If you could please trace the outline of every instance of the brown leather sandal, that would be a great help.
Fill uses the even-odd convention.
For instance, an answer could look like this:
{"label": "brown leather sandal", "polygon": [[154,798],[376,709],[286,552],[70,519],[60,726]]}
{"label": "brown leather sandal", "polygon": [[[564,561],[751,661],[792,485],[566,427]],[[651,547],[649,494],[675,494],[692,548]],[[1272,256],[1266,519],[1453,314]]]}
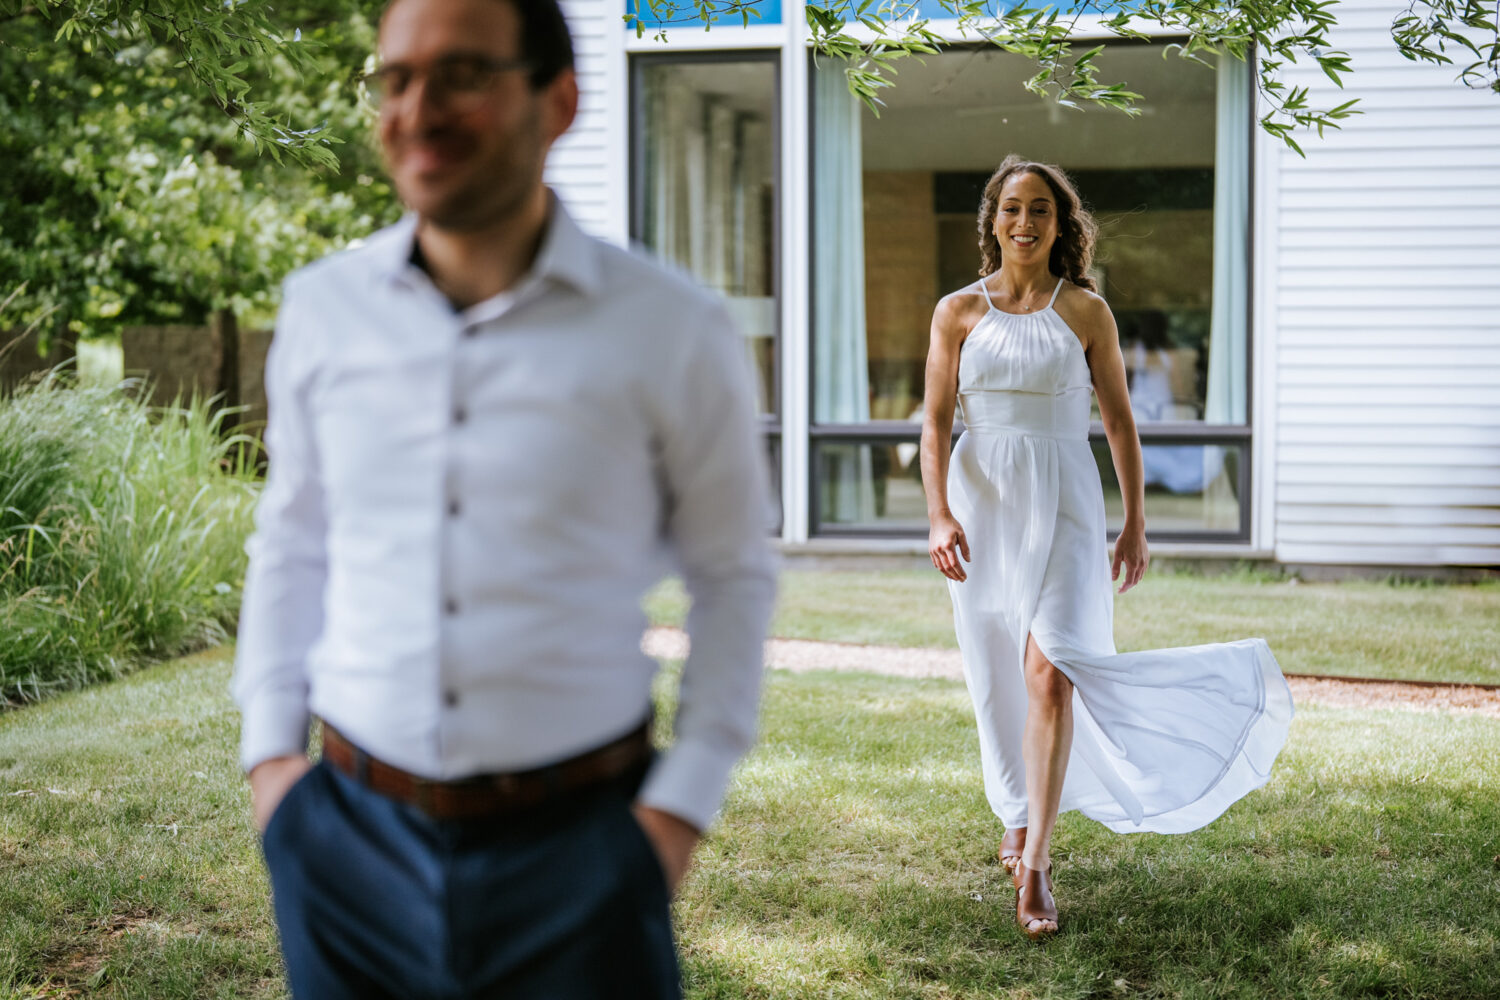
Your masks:
{"label": "brown leather sandal", "polygon": [[[1033,869],[1019,862],[1014,879],[1017,889],[1017,922],[1023,932],[1032,940],[1038,940],[1056,933],[1058,928],[1058,910],[1053,896],[1050,874],[1053,867],[1049,864],[1045,871]],[[1054,927],[1031,926],[1049,920]]]}
{"label": "brown leather sandal", "polygon": [[1014,876],[1025,846],[1027,828],[1023,827],[1007,828],[1002,838],[998,853],[999,860],[1002,866]]}

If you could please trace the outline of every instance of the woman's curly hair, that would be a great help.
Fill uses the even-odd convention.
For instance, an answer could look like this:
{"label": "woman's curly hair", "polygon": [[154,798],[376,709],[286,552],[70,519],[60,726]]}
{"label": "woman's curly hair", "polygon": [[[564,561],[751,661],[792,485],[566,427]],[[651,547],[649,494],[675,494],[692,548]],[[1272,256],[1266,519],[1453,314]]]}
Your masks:
{"label": "woman's curly hair", "polygon": [[1092,216],[1083,206],[1077,190],[1061,169],[1053,165],[1029,161],[1013,153],[1003,161],[985,185],[978,220],[978,232],[981,255],[980,277],[986,277],[1000,270],[1002,253],[994,228],[1002,190],[1007,180],[1014,174],[1028,172],[1041,177],[1052,190],[1058,209],[1058,234],[1049,256],[1049,270],[1090,291],[1098,291],[1094,281],[1088,274],[1093,259],[1098,228]]}

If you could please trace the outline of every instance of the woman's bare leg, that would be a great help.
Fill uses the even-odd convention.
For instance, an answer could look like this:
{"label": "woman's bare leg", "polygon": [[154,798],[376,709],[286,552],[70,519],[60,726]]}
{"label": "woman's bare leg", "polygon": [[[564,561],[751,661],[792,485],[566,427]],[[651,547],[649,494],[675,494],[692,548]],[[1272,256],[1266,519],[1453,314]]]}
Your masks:
{"label": "woman's bare leg", "polygon": [[1028,706],[1023,748],[1026,769],[1029,820],[1022,861],[1029,868],[1045,871],[1050,863],[1050,841],[1057,819],[1063,783],[1070,752],[1073,733],[1072,699],[1073,685],[1042,653],[1034,640],[1028,635],[1024,670],[1028,696]]}

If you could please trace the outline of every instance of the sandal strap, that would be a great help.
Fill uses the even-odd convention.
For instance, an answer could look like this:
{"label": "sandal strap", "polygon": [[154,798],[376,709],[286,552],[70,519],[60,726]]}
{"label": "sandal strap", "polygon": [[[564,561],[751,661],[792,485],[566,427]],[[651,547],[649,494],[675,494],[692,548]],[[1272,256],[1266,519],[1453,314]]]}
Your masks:
{"label": "sandal strap", "polygon": [[1016,879],[1018,889],[1017,902],[1017,923],[1029,932],[1029,925],[1035,921],[1050,921],[1057,924],[1058,914],[1050,879],[1051,865],[1045,870],[1030,869],[1023,862],[1018,865]]}

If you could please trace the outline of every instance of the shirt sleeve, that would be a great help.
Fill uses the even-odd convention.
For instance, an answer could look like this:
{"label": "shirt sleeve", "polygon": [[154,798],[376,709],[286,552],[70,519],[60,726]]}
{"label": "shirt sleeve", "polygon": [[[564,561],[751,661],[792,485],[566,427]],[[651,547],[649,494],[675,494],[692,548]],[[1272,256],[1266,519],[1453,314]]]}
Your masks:
{"label": "shirt sleeve", "polygon": [[692,647],[682,672],[673,744],[652,769],[639,796],[643,804],[674,814],[702,830],[709,825],[722,802],[734,765],[755,741],[764,642],[775,594],[775,561],[769,541],[772,511],[763,450],[753,408],[750,375],[742,343],[722,306],[699,310],[697,328],[689,332],[674,376],[663,389],[662,404],[667,411],[660,454],[667,496],[666,534],[692,603],[687,622]]}
{"label": "shirt sleeve", "polygon": [[268,758],[306,752],[309,720],[306,664],[308,653],[322,631],[326,557],[326,520],[312,416],[307,390],[311,374],[306,339],[311,332],[303,318],[297,295],[289,283],[267,358],[265,381],[268,410],[265,438],[269,465],[265,485],[256,510],[255,529],[246,546],[249,559],[239,625],[235,671],[230,690],[242,714],[240,760],[246,772]]}

